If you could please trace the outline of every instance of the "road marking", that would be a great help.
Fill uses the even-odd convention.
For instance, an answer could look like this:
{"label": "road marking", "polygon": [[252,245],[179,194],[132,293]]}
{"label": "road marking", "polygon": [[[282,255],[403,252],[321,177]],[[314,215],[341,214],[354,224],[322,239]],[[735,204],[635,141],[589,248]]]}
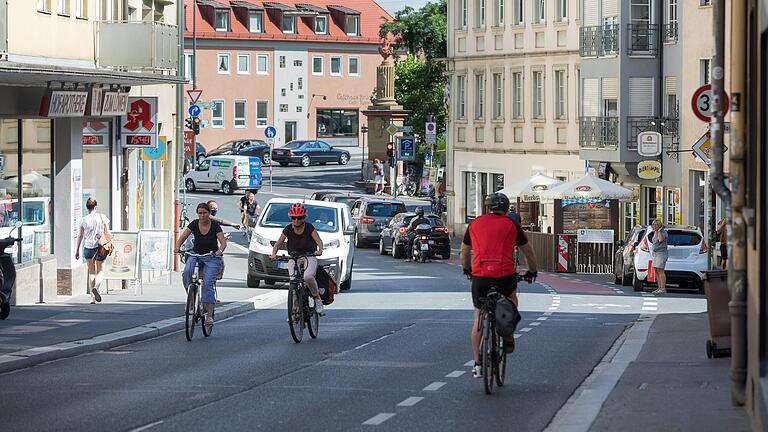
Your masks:
{"label": "road marking", "polygon": [[140,427],[132,430],[129,432],[138,432],[146,430],[151,428],[164,422],[163,420],[160,420]]}
{"label": "road marking", "polygon": [[648,386],[648,384],[644,382],[643,383],[642,382],[638,388],[640,390],[645,390]]}
{"label": "road marking", "polygon": [[533,326],[538,326],[542,323],[541,322],[535,321],[536,322],[532,322],[528,325]]}
{"label": "road marking", "polygon": [[646,311],[658,311],[658,308],[656,307],[649,307],[645,306],[641,308],[641,310]]}
{"label": "road marking", "polygon": [[[413,406],[417,403],[424,399],[424,397],[408,397],[408,398],[397,404],[397,406],[408,407]],[[461,373],[464,374],[463,370]]]}
{"label": "road marking", "polygon": [[434,382],[423,388],[423,391],[435,391],[447,384],[444,382]]}
{"label": "road marking", "polygon": [[546,316],[550,316],[554,313],[550,312],[544,312],[544,315]]}
{"label": "road marking", "polygon": [[240,250],[243,252],[249,253],[250,252],[249,248],[248,248],[237,243],[233,241],[230,241],[226,244]]}
{"label": "road marking", "polygon": [[466,366],[474,366],[474,360],[471,360],[467,362],[463,365]]}
{"label": "road marking", "polygon": [[537,318],[537,321],[544,321],[548,319],[548,317],[541,317]]}
{"label": "road marking", "polygon": [[528,332],[532,330],[532,328],[528,327],[522,329],[519,331],[524,332]]}
{"label": "road marking", "polygon": [[556,307],[549,307],[548,309],[551,311],[559,309]]}
{"label": "road marking", "polygon": [[395,416],[395,414],[393,413],[380,413],[375,416],[369,419],[362,423],[364,425],[379,425],[386,421],[387,420]]}
{"label": "road marking", "polygon": [[516,339],[520,338],[523,335],[519,333],[516,333],[512,336]]}
{"label": "road marking", "polygon": [[446,375],[445,377],[450,378],[456,378],[461,376],[466,372],[464,371],[460,371],[456,370],[458,371],[454,371]]}

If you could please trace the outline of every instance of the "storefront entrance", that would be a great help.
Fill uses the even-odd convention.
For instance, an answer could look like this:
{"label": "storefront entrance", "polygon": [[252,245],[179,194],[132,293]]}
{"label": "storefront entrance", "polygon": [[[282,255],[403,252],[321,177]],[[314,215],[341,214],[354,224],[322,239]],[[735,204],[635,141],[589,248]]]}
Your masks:
{"label": "storefront entrance", "polygon": [[100,212],[108,214],[111,207],[111,151],[112,145],[111,138],[111,120],[89,120],[83,122],[83,136],[82,140],[83,146],[83,215],[87,215],[88,211],[85,206],[85,202],[90,197],[96,198]]}

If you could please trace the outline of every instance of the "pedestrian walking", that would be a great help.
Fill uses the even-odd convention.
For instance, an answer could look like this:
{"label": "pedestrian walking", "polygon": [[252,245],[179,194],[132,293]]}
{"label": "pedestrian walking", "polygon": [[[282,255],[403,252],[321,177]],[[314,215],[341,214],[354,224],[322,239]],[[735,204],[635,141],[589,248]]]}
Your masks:
{"label": "pedestrian walking", "polygon": [[663,227],[661,220],[655,220],[652,224],[653,233],[652,246],[652,266],[657,281],[658,289],[653,292],[655,294],[662,294],[666,293],[666,277],[664,269],[668,258],[668,233]]}
{"label": "pedestrian walking", "polygon": [[719,222],[716,229],[716,233],[719,237],[720,249],[720,265],[723,270],[727,269],[728,252],[727,243],[727,223],[725,218],[722,218]]}
{"label": "pedestrian walking", "polygon": [[378,195],[383,194],[384,190],[384,167],[383,162],[379,159],[375,157],[373,166],[374,174],[374,181],[375,187],[374,194]]}
{"label": "pedestrian walking", "polygon": [[88,291],[91,298],[91,304],[102,301],[100,293],[100,286],[103,279],[103,263],[111,251],[111,235],[108,225],[110,221],[106,216],[96,211],[97,202],[93,197],[89,197],[86,203],[86,207],[89,212],[83,219],[79,229],[75,259],[80,260],[80,246],[83,245],[83,257],[86,261],[88,269]]}

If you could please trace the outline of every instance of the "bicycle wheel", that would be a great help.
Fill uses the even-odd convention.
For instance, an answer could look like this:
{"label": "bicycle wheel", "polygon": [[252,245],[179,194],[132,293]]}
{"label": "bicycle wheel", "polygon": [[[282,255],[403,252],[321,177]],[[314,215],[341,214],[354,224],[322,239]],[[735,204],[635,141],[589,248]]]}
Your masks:
{"label": "bicycle wheel", "polygon": [[185,305],[185,334],[188,341],[192,340],[194,333],[194,328],[196,319],[197,307],[197,288],[196,284],[190,284],[188,287],[188,292],[187,301]]}
{"label": "bicycle wheel", "polygon": [[[295,343],[300,343],[303,337],[304,319],[304,314],[301,303],[299,300],[303,294],[303,288],[292,286],[289,288],[287,309],[288,311],[288,319],[291,335]],[[294,308],[294,303],[296,304]]]}
{"label": "bicycle wheel", "polygon": [[[305,309],[308,315],[306,320],[309,333],[312,339],[318,338],[319,330],[319,315],[316,310],[314,306],[310,308],[309,305],[310,300],[310,296],[306,294],[305,299]],[[312,302],[317,302],[313,297]]]}
{"label": "bicycle wheel", "polygon": [[483,332],[480,347],[481,351],[482,371],[485,394],[491,394],[493,389],[494,360],[493,356],[494,344],[494,338],[490,336],[492,331],[488,312],[487,314],[485,312],[483,320]]}
{"label": "bicycle wheel", "polygon": [[496,335],[496,348],[496,360],[497,358],[495,375],[496,381],[496,385],[501,388],[504,384],[506,370],[506,366],[507,354],[504,348],[504,342],[501,336]]}

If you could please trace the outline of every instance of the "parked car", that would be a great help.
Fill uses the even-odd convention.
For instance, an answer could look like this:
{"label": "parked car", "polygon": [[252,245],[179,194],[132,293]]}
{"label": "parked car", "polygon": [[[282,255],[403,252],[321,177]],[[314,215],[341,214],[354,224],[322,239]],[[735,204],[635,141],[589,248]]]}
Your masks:
{"label": "parked car", "polygon": [[335,193],[342,193],[338,191],[325,190],[321,190],[323,191],[316,191],[311,194],[309,198],[311,200],[321,200],[326,196],[324,195]]}
{"label": "parked car", "polygon": [[[408,252],[408,239],[407,228],[415,215],[412,211],[395,215],[391,220],[381,231],[379,245],[379,252],[382,256],[390,252],[393,258],[399,258],[407,256]],[[425,216],[429,221],[433,229],[429,237],[429,243],[431,255],[439,255],[444,259],[450,259],[451,253],[450,240],[448,234],[448,229],[437,215],[433,214],[426,214]]]}
{"label": "parked car", "polygon": [[[694,226],[670,226],[666,228],[668,235],[668,258],[665,268],[665,273],[668,284],[676,285],[682,288],[693,288],[703,293],[704,272],[707,268],[707,245],[699,228]],[[654,233],[650,226],[645,229],[645,235],[635,250],[633,286],[634,291],[641,291],[650,283],[646,282],[652,254],[652,241]]]}
{"label": "parked car", "polygon": [[242,139],[229,141],[212,150],[207,153],[207,156],[226,155],[234,155],[258,157],[260,158],[263,164],[270,164],[270,147],[265,141],[257,139]]}
{"label": "parked car", "polygon": [[406,206],[402,201],[380,197],[366,197],[357,200],[351,207],[352,217],[356,223],[357,229],[355,237],[355,246],[362,247],[367,244],[375,244],[379,242],[381,229],[390,222],[391,218],[400,213],[406,212]]}
{"label": "parked car", "polygon": [[365,195],[360,194],[346,193],[331,193],[326,195],[321,199],[324,201],[337,202],[347,204],[351,208],[356,201]]}
{"label": "parked car", "polygon": [[[320,266],[332,266],[337,283],[341,290],[351,289],[355,247],[352,238],[355,232],[355,227],[348,207],[339,203],[309,200],[304,202],[308,215],[306,220],[313,224],[324,244],[323,253],[318,259]],[[285,226],[292,223],[288,214],[290,206],[295,203],[296,199],[274,198],[267,202],[257,221],[250,241],[249,250],[247,282],[248,287],[258,288],[262,280],[269,286],[278,281],[288,281],[288,273],[282,261],[271,262],[269,258],[274,245]],[[277,255],[283,255],[287,253],[284,245]]]}
{"label": "parked car", "polygon": [[314,163],[324,164],[328,162],[336,162],[342,165],[346,165],[352,157],[348,151],[335,148],[323,141],[307,140],[295,140],[288,143],[284,146],[273,151],[272,156],[273,161],[277,162],[282,166],[287,166],[292,163],[307,167]]}
{"label": "parked car", "polygon": [[626,286],[632,285],[632,280],[634,272],[634,256],[639,244],[643,239],[646,233],[647,226],[635,226],[628,234],[625,241],[618,241],[614,259],[614,274],[615,278],[614,283]]}
{"label": "parked car", "polygon": [[257,157],[222,155],[205,158],[195,169],[188,172],[184,178],[184,184],[187,191],[192,192],[198,189],[206,189],[219,190],[226,194],[232,194],[235,190],[250,188],[257,189],[261,187],[261,160]]}

